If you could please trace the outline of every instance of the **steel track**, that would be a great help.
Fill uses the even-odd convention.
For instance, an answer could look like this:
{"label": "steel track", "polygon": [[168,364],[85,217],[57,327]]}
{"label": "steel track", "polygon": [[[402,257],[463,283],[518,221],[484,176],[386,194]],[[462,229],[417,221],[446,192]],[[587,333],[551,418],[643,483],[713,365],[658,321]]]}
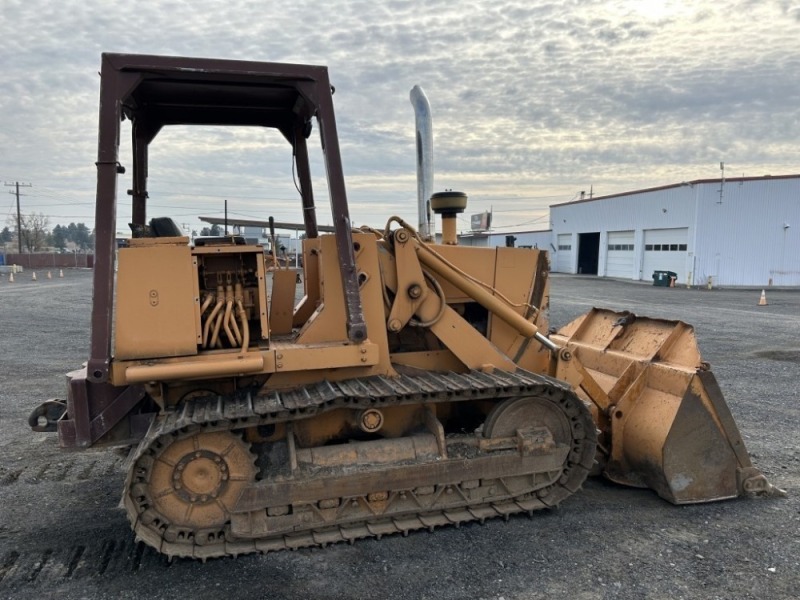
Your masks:
{"label": "steel track", "polygon": [[[554,507],[580,488],[593,464],[596,446],[596,429],[588,409],[566,384],[555,379],[519,370],[515,373],[496,372],[492,374],[475,371],[465,374],[425,373],[394,378],[376,377],[322,383],[292,390],[259,394],[245,392],[229,397],[195,398],[156,418],[146,436],[132,454],[123,494],[123,503],[136,536],[165,555],[202,559],[250,553],[323,546],[329,544],[411,531],[500,517]],[[421,507],[416,511],[341,522],[312,524],[307,527],[248,539],[234,536],[229,525],[217,531],[198,532],[174,527],[157,515],[153,516],[152,500],[144,493],[154,458],[168,445],[200,431],[237,431],[250,427],[304,419],[337,408],[355,409],[400,404],[418,404],[508,398],[530,395],[547,398],[560,407],[571,423],[572,439],[571,449],[563,467],[557,472],[531,474],[532,480],[527,490],[513,485],[513,494],[497,490],[497,480],[481,480],[479,486],[494,486],[486,492],[487,501],[471,502],[462,494],[462,502],[451,502],[441,509],[431,506]],[[410,490],[389,490],[390,494],[404,494]],[[461,484],[451,484],[447,488],[458,491]],[[341,498],[348,503],[354,498]]]}

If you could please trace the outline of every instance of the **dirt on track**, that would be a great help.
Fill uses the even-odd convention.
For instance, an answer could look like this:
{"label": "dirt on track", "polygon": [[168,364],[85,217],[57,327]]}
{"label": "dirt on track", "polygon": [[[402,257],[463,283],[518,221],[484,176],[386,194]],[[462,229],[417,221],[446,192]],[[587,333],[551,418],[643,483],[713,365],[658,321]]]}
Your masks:
{"label": "dirt on track", "polygon": [[91,273],[74,269],[60,279],[32,281],[26,272],[13,283],[0,277],[2,351],[0,355],[0,598],[172,598],[178,595],[196,598],[555,598],[597,599],[754,598],[788,599],[800,597],[800,454],[797,431],[800,414],[800,290],[767,290],[768,306],[757,307],[760,290],[694,290],[664,288],[585,277],[553,276],[550,322],[560,326],[594,306],[631,310],[638,314],[683,320],[695,325],[704,359],[710,361],[756,465],[790,496],[786,499],[753,498],[684,507],[671,506],[649,491],[623,488],[595,478],[557,510],[477,524],[315,549],[210,561],[167,560],[135,541],[118,503],[123,479],[120,455],[109,451],[62,452],[53,435],[33,433],[26,427],[29,411],[42,400],[64,395],[64,374],[87,359]]}

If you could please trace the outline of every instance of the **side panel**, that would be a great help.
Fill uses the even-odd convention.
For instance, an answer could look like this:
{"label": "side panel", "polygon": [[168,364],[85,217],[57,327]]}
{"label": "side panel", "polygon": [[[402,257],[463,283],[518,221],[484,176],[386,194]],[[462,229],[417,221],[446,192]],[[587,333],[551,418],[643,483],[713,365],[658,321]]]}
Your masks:
{"label": "side panel", "polygon": [[191,251],[189,245],[172,245],[161,244],[147,247],[120,248],[117,278],[117,291],[115,317],[115,359],[133,359],[193,355],[197,353],[197,336],[195,314],[197,300],[192,293],[195,287]]}
{"label": "side panel", "polygon": [[[490,285],[494,280],[496,261],[495,248],[442,245],[432,245],[431,248],[457,268],[467,273],[473,278]],[[445,280],[440,282],[449,303],[470,302],[471,298]]]}
{"label": "side panel", "polygon": [[[527,305],[531,302],[542,302],[541,298],[531,298],[535,283],[540,251],[517,248],[510,248],[498,247],[496,251],[496,267],[493,281],[489,282],[496,291],[495,295],[501,294],[513,304],[514,311],[524,317],[528,318],[531,311]],[[515,330],[501,319],[491,315],[488,338],[501,350],[508,355],[513,356],[512,346],[521,344],[523,340]],[[536,320],[536,325],[546,331],[547,323],[542,312]]]}
{"label": "side panel", "polygon": [[[519,248],[509,248],[497,247],[497,266],[494,283],[494,288],[515,304],[515,312],[533,321],[542,332],[548,331],[547,309],[549,304],[549,262],[544,251]],[[522,336],[513,328],[495,315],[490,315],[489,340],[521,367],[534,372],[546,372],[551,354],[537,342]],[[532,307],[540,309],[535,316]]]}

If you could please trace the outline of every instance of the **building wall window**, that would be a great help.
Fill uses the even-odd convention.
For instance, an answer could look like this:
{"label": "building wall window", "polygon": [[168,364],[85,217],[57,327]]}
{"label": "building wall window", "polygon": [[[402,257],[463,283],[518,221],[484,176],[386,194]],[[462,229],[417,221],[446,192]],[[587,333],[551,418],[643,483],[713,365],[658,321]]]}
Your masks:
{"label": "building wall window", "polygon": [[634,245],[632,244],[608,244],[608,251],[634,251]]}
{"label": "building wall window", "polygon": [[687,251],[687,244],[645,244],[645,251]]}
{"label": "building wall window", "polygon": [[558,250],[571,250],[571,244],[561,244],[558,246]]}

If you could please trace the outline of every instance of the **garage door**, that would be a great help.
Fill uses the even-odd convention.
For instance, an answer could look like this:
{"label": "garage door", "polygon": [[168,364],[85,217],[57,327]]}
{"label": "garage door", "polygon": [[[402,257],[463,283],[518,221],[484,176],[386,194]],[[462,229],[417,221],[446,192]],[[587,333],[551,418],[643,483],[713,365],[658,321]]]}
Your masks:
{"label": "garage door", "polygon": [[563,273],[572,273],[572,234],[559,234],[557,237],[557,247],[555,265],[555,271]]}
{"label": "garage door", "polygon": [[652,279],[653,272],[657,270],[670,271],[677,273],[677,282],[686,283],[687,267],[688,228],[677,228],[675,229],[656,229],[644,231],[644,245],[642,279],[646,281]]}
{"label": "garage door", "polygon": [[609,277],[617,277],[630,279],[634,278],[634,231],[618,231],[616,232],[608,232],[608,239],[606,257],[606,264],[605,275]]}

